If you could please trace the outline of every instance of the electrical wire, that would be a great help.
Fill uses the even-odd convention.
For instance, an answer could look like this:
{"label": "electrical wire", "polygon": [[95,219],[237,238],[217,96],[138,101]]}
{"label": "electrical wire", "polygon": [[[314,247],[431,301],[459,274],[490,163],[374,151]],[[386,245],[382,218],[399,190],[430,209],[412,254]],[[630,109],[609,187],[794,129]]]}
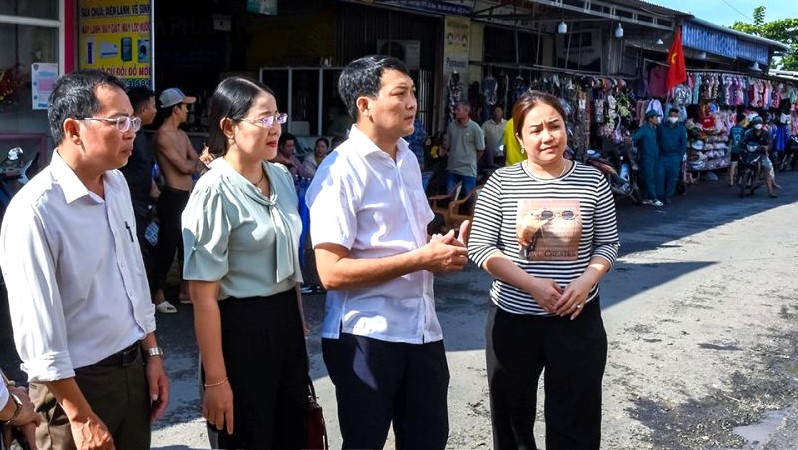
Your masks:
{"label": "electrical wire", "polygon": [[726,0],[722,0],[722,2],[728,6],[733,10],[748,20],[754,21],[753,20],[751,17],[735,8],[735,7]]}

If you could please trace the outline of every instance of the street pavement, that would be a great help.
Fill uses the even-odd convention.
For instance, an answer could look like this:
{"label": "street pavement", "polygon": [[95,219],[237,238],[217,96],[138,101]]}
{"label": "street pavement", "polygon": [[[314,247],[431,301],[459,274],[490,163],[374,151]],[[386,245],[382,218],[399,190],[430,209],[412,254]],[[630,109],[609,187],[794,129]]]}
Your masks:
{"label": "street pavement", "polygon": [[[790,172],[777,176],[782,188],[779,199],[768,198],[764,190],[742,200],[722,181],[700,181],[666,207],[636,206],[624,199],[617,201],[622,250],[614,268],[602,282],[601,304],[610,347],[604,382],[603,448],[612,449],[793,450],[798,448],[798,288],[798,173]],[[492,449],[484,354],[484,329],[490,276],[471,264],[461,273],[437,277],[435,288],[439,315],[443,327],[451,376],[449,393],[450,449]],[[172,397],[165,417],[154,425],[153,448],[176,450],[209,448],[199,406],[197,358],[191,306],[180,305],[178,314],[158,316],[158,338],[166,353],[166,366],[172,382]],[[334,392],[321,359],[319,331],[323,310],[323,294],[305,297],[306,310],[312,331],[307,340],[311,356],[311,373],[324,411],[333,448],[340,448]],[[19,377],[5,316],[2,320],[0,364]],[[536,433],[540,447],[544,445],[543,395],[541,379]]]}

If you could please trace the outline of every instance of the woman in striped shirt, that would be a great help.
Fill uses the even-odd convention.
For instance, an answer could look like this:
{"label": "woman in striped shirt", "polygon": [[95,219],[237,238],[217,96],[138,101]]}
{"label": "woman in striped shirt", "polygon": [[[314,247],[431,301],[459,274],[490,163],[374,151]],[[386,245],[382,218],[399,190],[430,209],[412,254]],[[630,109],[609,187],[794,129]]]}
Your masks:
{"label": "woman in striped shirt", "polygon": [[565,113],[558,99],[548,94],[532,91],[521,96],[513,110],[515,133],[527,158],[522,162],[496,171],[486,183],[478,198],[469,244],[469,256],[478,265],[495,277],[490,290],[492,304],[486,327],[486,353],[495,450],[536,448],[533,429],[535,419],[538,379],[544,367],[546,440],[546,449],[599,449],[600,441],[602,379],[606,362],[607,340],[600,312],[598,282],[614,263],[619,246],[614,202],[606,180],[596,169],[563,158],[567,142]]}

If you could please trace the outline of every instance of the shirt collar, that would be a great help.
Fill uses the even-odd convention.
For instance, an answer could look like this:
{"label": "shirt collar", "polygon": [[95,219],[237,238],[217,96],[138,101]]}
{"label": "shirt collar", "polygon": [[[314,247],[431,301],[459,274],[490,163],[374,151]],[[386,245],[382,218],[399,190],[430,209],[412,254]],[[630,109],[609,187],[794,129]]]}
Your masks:
{"label": "shirt collar", "polygon": [[80,198],[88,196],[92,198],[88,189],[77,176],[74,171],[63,159],[56,148],[53,154],[50,165],[50,170],[53,177],[57,182],[61,188],[65,197],[65,201],[69,204]]}
{"label": "shirt collar", "polygon": [[[350,130],[347,141],[352,141],[354,149],[358,153],[365,157],[366,156],[378,152],[387,156],[390,156],[380,148],[364,133],[358,129],[356,125],[353,125]],[[396,157],[397,161],[402,157],[404,157],[406,152],[410,152],[409,145],[405,139],[401,138],[397,141],[397,153]]]}

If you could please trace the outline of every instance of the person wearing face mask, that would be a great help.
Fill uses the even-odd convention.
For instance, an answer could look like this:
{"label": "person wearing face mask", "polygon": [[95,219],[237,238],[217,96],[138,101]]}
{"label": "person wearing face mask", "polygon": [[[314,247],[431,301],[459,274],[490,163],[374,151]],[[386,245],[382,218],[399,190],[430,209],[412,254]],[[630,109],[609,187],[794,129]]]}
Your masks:
{"label": "person wearing face mask", "polygon": [[659,150],[656,131],[659,124],[659,113],[653,109],[646,112],[645,117],[646,121],[632,136],[633,141],[638,148],[640,157],[639,166],[643,184],[643,188],[641,192],[643,199],[642,203],[659,207],[663,205],[657,198],[656,183],[656,168],[658,160]]}
{"label": "person wearing face mask", "polygon": [[775,175],[772,163],[768,156],[771,145],[771,134],[765,130],[763,126],[763,119],[759,116],[754,116],[750,122],[750,127],[743,136],[742,144],[744,149],[749,144],[755,144],[766,148],[761,159],[762,168],[765,176],[765,180],[768,191],[771,198],[777,198],[775,190],[781,188],[775,181]]}
{"label": "person wearing face mask", "polygon": [[666,123],[657,128],[657,138],[660,150],[657,164],[656,187],[658,200],[667,204],[671,202],[672,198],[675,194],[681,165],[687,149],[687,131],[684,125],[679,122],[679,110],[671,107]]}

